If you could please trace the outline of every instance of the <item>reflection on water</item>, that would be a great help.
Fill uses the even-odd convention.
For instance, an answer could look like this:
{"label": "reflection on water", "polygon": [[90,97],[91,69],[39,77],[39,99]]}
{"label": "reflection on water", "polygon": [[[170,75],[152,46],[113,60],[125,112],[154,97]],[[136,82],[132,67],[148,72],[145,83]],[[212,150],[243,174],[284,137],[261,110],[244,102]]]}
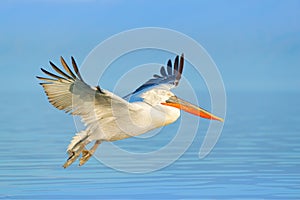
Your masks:
{"label": "reflection on water", "polygon": [[[1,134],[0,147],[1,152],[0,171],[0,198],[10,199],[19,198],[23,199],[64,198],[174,198],[260,198],[275,199],[300,198],[300,173],[299,169],[300,157],[300,118],[298,114],[300,110],[298,103],[300,99],[300,95],[291,93],[277,94],[254,93],[250,94],[228,94],[228,112],[222,135],[214,149],[205,159],[199,160],[198,155],[200,146],[208,124],[206,120],[201,120],[201,126],[194,141],[186,153],[170,166],[156,172],[145,174],[130,174],[113,170],[93,158],[83,167],[72,166],[63,170],[62,165],[66,158],[65,150],[75,130],[72,117],[68,116],[52,108],[41,93],[25,95],[20,103],[17,94],[9,94],[1,96],[1,125],[0,130]],[[171,134],[177,127],[175,123],[153,138],[139,139],[131,139],[115,142],[118,146],[133,151],[140,149],[147,149],[152,150],[165,144],[175,135]],[[118,158],[121,163],[122,158]]]}

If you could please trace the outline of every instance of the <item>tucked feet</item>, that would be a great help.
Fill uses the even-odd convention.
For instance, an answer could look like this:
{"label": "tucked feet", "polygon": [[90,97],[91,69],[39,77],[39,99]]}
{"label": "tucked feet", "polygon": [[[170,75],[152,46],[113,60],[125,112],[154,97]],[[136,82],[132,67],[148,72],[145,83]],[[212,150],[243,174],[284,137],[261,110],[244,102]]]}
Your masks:
{"label": "tucked feet", "polygon": [[84,149],[82,152],[82,158],[81,156],[79,166],[81,166],[87,162],[94,153],[100,144],[101,142],[101,140],[97,140],[94,144],[92,148],[89,150]]}
{"label": "tucked feet", "polygon": [[80,154],[73,152],[72,155],[69,156],[68,160],[64,163],[63,167],[66,168],[69,166],[78,158]]}
{"label": "tucked feet", "polygon": [[79,166],[81,166],[87,162],[90,158],[92,155],[92,153],[88,150],[84,149],[82,152],[82,157],[80,159]]}
{"label": "tucked feet", "polygon": [[72,164],[79,156],[83,150],[85,146],[84,142],[83,144],[82,142],[77,148],[70,152],[69,151],[69,156],[68,160],[64,163],[63,167],[66,168]]}

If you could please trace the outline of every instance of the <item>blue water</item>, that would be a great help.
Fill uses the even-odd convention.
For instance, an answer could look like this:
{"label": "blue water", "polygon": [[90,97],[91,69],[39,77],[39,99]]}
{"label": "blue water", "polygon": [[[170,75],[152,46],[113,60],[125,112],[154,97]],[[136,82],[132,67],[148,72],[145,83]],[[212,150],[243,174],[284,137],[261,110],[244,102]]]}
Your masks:
{"label": "blue water", "polygon": [[[94,158],[87,162],[85,166],[77,167],[77,163],[66,170],[61,167],[67,157],[65,150],[75,130],[72,117],[52,108],[42,92],[22,92],[20,93],[2,93],[0,107],[1,112],[0,143],[1,158],[0,163],[0,198],[7,199],[74,199],[109,198],[118,199],[147,198],[151,199],[158,198],[184,199],[188,198],[221,199],[300,199],[300,193],[300,94],[289,92],[251,92],[247,93],[235,92],[228,92],[228,110],[225,124],[221,137],[212,152],[204,159],[200,160],[198,156],[199,148],[203,139],[203,130],[208,125],[204,120],[193,143],[184,155],[171,165],[155,172],[144,174],[133,174],[117,171],[102,164]],[[146,143],[152,147],[171,139],[171,133],[160,134],[160,139],[149,139],[142,142],[136,142],[132,139],[120,141],[118,145],[144,149]],[[172,132],[174,125],[164,131]]]}

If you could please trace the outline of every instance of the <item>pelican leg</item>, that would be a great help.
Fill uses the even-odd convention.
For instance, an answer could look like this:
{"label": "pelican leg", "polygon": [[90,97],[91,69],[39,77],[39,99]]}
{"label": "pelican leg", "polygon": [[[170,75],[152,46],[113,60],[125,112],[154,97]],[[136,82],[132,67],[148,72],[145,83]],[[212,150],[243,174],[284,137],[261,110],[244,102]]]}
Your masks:
{"label": "pelican leg", "polygon": [[69,153],[69,157],[68,160],[64,163],[63,167],[66,168],[72,164],[79,156],[81,154],[85,147],[89,142],[85,140],[87,138],[85,138],[79,142],[78,141],[78,145],[77,143],[72,150],[73,151],[67,152]]}
{"label": "pelican leg", "polygon": [[89,150],[84,149],[82,152],[82,158],[81,156],[79,166],[81,166],[87,162],[94,153],[98,147],[101,143],[101,140],[96,140],[96,141],[91,149]]}

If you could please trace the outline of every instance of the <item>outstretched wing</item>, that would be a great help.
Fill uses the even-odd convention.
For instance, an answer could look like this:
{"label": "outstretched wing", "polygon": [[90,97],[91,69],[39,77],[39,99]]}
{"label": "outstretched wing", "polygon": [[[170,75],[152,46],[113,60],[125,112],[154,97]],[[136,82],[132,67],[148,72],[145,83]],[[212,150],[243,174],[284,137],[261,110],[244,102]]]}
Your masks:
{"label": "outstretched wing", "polygon": [[155,87],[162,86],[162,85],[169,89],[173,89],[172,88],[177,86],[178,85],[181,78],[182,73],[184,64],[184,54],[183,53],[179,58],[178,54],[175,58],[173,66],[172,67],[172,62],[170,58],[167,63],[167,67],[162,66],[160,70],[160,75],[154,74],[152,79],[149,80],[139,87],[133,92],[129,94],[124,97],[123,98],[131,102],[132,101],[136,101],[134,100],[140,99],[139,95]]}
{"label": "outstretched wing", "polygon": [[41,69],[44,73],[50,77],[50,78],[41,77],[37,76],[37,78],[44,82],[40,83],[43,87],[48,98],[50,103],[59,110],[63,110],[68,113],[81,116],[83,122],[91,128],[95,125],[98,126],[99,120],[103,123],[108,120],[114,120],[114,116],[112,114],[112,110],[111,106],[113,102],[114,105],[119,105],[120,108],[124,108],[130,106],[128,102],[114,94],[99,87],[92,87],[86,83],[85,83],[80,74],[76,63],[73,57],[71,57],[74,72],[71,70],[63,58],[61,56],[61,63],[65,70],[65,72],[60,69],[54,64],[51,61],[50,64],[52,67],[59,75],[54,74],[49,72],[42,68]]}

